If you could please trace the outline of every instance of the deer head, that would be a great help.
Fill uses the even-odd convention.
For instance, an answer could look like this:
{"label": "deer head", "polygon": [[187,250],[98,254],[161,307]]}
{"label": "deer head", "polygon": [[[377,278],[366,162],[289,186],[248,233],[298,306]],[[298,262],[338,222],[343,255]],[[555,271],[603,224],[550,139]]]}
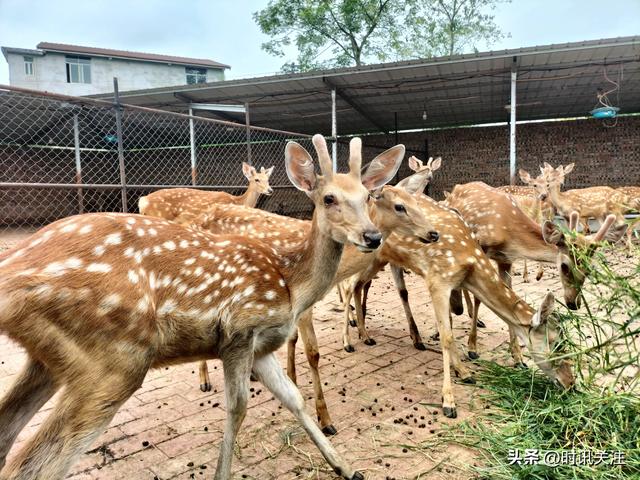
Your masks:
{"label": "deer head", "polygon": [[[550,221],[545,221],[542,228],[543,239],[548,243],[557,246],[558,252],[557,263],[564,292],[564,299],[568,309],[577,310],[580,306],[580,293],[586,277],[585,272],[585,263],[589,261],[602,241],[606,241],[614,243],[620,240],[627,228],[627,224],[614,225],[615,215],[609,215],[595,234],[589,235],[580,234],[576,230],[580,215],[575,211],[570,214],[569,231],[564,231]],[[583,252],[577,256],[577,252]]]}
{"label": "deer head", "polygon": [[255,188],[258,193],[268,195],[272,195],[273,190],[269,184],[269,179],[275,166],[266,169],[262,166],[259,172],[252,166],[243,161],[242,168],[243,173],[250,183],[249,184],[251,188]]}
{"label": "deer head", "polygon": [[296,142],[289,142],[285,149],[285,161],[287,174],[294,186],[304,192],[313,200],[316,207],[314,215],[321,230],[330,234],[334,241],[341,243],[352,243],[362,251],[370,251],[379,247],[383,236],[371,221],[368,212],[369,191],[376,190],[388,182],[396,173],[404,156],[405,149],[403,145],[397,145],[380,154],[372,161],[364,174],[360,173],[362,159],[361,152],[361,139],[353,138],[350,143],[349,174],[333,173],[332,165],[325,139],[320,135],[315,135],[312,140],[318,156],[321,173],[315,174],[313,160],[307,151]]}
{"label": "deer head", "polygon": [[375,215],[376,223],[382,231],[388,232],[392,231],[400,235],[409,236],[413,236],[423,243],[428,244],[438,241],[439,235],[433,224],[424,214],[420,208],[416,197],[409,192],[397,187],[388,186],[384,186],[375,199]]}
{"label": "deer head", "polygon": [[542,168],[540,167],[541,173],[538,177],[534,178],[526,171],[522,169],[519,170],[520,179],[526,184],[532,186],[535,190],[540,200],[545,201],[549,196],[549,192],[554,188],[559,190],[560,186],[564,184],[565,176],[572,171],[575,165],[573,162],[565,167],[561,165],[554,169],[551,165],[545,162]]}
{"label": "deer head", "polygon": [[435,161],[431,156],[425,166],[416,156],[411,156],[409,159],[409,166],[415,173],[410,176],[405,178],[396,185],[414,194],[422,194],[425,188],[431,181],[433,177],[433,172],[441,167],[441,157],[436,158]]}
{"label": "deer head", "polygon": [[[571,362],[564,360],[553,360],[553,353],[560,337],[560,332],[552,316],[555,300],[553,294],[549,292],[543,300],[539,308],[534,314],[531,320],[531,324],[527,334],[526,341],[532,356],[536,364],[545,374],[556,382],[560,386],[564,388],[570,388],[575,382]],[[517,329],[516,331],[521,333],[524,329]]]}

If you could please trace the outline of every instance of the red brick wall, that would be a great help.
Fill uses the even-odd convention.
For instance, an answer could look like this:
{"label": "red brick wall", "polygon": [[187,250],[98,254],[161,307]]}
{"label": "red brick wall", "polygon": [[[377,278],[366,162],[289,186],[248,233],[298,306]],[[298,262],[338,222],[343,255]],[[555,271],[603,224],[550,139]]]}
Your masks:
{"label": "red brick wall", "polygon": [[[577,168],[566,178],[566,188],[579,188],[597,185],[621,186],[626,185],[640,185],[640,117],[624,117],[619,119],[617,126],[607,128],[598,120],[583,120],[560,122],[531,123],[517,126],[517,167],[526,169],[535,176],[539,173],[538,166],[546,161],[553,165],[575,162]],[[442,198],[442,190],[450,190],[456,184],[479,180],[495,186],[509,184],[509,127],[505,126],[464,128],[400,134],[398,140],[409,148],[424,153],[426,139],[428,140],[430,156],[443,158],[443,167],[436,173],[430,192],[438,199]],[[366,137],[366,145],[393,145],[394,135]],[[423,153],[416,155],[420,158],[425,157]]]}

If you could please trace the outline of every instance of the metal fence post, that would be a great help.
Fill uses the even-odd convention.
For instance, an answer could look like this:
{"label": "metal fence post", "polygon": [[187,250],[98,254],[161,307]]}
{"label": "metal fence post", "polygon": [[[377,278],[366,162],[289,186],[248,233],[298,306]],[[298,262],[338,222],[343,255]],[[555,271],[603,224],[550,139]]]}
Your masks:
{"label": "metal fence post", "polygon": [[191,167],[191,177],[193,187],[197,184],[197,163],[196,159],[195,136],[195,132],[193,116],[193,109],[189,107],[189,111],[190,143]]}
{"label": "metal fence post", "polygon": [[119,165],[121,185],[122,208],[124,214],[128,212],[127,202],[126,173],[125,169],[123,145],[122,114],[122,107],[119,100],[118,81],[116,76],[113,80],[114,84],[114,105],[116,121],[116,129],[118,152]]}
{"label": "metal fence post", "polygon": [[245,104],[245,121],[246,131],[247,153],[247,163],[252,166],[251,136],[250,117],[249,108],[249,104],[247,101]]}
{"label": "metal fence post", "polygon": [[[81,161],[80,150],[79,127],[78,115],[74,114],[73,120],[74,136],[75,161],[76,167],[76,174],[75,176],[76,184],[82,185],[82,174]],[[77,191],[78,197],[78,206],[79,214],[82,214],[84,212],[83,201],[83,191],[82,187],[78,187]]]}

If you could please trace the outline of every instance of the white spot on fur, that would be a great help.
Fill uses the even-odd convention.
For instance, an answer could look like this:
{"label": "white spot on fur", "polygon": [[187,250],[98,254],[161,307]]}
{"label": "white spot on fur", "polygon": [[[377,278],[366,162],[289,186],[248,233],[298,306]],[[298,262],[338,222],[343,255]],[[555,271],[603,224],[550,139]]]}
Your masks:
{"label": "white spot on fur", "polygon": [[109,273],[112,269],[111,265],[104,263],[92,263],[87,266],[87,271],[89,272]]}

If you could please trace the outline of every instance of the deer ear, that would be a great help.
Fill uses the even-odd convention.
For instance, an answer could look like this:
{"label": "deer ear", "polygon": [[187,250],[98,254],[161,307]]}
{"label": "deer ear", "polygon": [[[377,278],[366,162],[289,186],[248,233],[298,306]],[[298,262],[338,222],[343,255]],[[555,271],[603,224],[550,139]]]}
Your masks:
{"label": "deer ear", "polygon": [[567,174],[569,173],[574,169],[575,163],[572,163],[563,168],[563,172],[565,176]]}
{"label": "deer ear", "polygon": [[420,187],[423,182],[423,178],[421,174],[416,173],[404,179],[395,186],[402,188],[412,195],[413,195],[419,191]]}
{"label": "deer ear", "polygon": [[389,182],[397,172],[405,155],[405,149],[404,145],[396,145],[377,156],[370,164],[361,179],[362,183],[369,191],[373,191]]}
{"label": "deer ear", "polygon": [[285,148],[285,163],[287,175],[290,180],[296,188],[309,193],[313,191],[316,185],[317,181],[312,158],[305,148],[295,142],[289,141]]}
{"label": "deer ear", "polygon": [[607,241],[613,244],[617,243],[622,237],[626,232],[629,226],[625,223],[621,223],[621,224],[610,227],[607,232],[604,236],[603,240]]}
{"label": "deer ear", "polygon": [[564,245],[564,235],[557,225],[552,222],[547,220],[543,223],[542,228],[542,232],[543,238],[547,244],[560,246]]}
{"label": "deer ear", "polygon": [[432,163],[431,166],[431,170],[434,171],[440,168],[441,167],[442,159],[441,157],[437,157]]}
{"label": "deer ear", "polygon": [[242,162],[242,171],[246,178],[250,180],[252,177],[256,172],[255,168],[245,162]]}
{"label": "deer ear", "polygon": [[555,299],[554,295],[550,292],[548,292],[541,304],[539,308],[533,316],[531,326],[535,329],[539,328],[542,325],[546,324],[547,321],[554,308],[555,303]]}
{"label": "deer ear", "polygon": [[419,171],[422,166],[422,162],[414,156],[409,157],[408,165],[409,163],[409,168],[415,172]]}
{"label": "deer ear", "polygon": [[271,167],[265,170],[266,175],[269,177],[270,177],[273,172],[274,168],[274,166]]}
{"label": "deer ear", "polygon": [[522,169],[519,169],[519,176],[522,182],[526,184],[528,184],[531,182],[531,178],[530,174],[526,171]]}

